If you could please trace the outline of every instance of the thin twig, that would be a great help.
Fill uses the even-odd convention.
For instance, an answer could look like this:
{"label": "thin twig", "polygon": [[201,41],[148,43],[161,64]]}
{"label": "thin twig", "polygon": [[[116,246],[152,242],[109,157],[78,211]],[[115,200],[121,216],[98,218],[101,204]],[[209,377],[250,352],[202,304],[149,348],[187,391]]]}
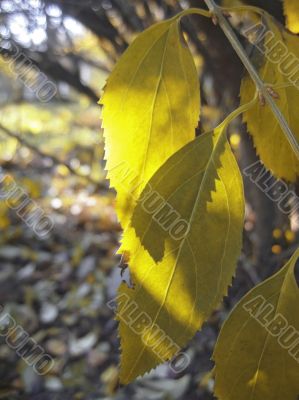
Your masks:
{"label": "thin twig", "polygon": [[43,158],[50,158],[55,165],[62,165],[66,167],[72,174],[89,182],[95,185],[97,189],[106,191],[109,190],[108,186],[100,183],[89,176],[83,175],[81,174],[68,163],[61,160],[55,156],[44,152],[29,142],[25,139],[21,137],[16,133],[11,131],[0,123],[0,128],[6,135],[15,139],[24,146],[26,147]]}
{"label": "thin twig", "polygon": [[244,65],[257,87],[260,92],[268,103],[272,111],[279,123],[281,128],[285,135],[290,145],[299,160],[299,145],[289,125],[281,111],[272,97],[268,91],[266,85],[260,77],[258,72],[252,64],[239,40],[236,35],[230,24],[224,16],[221,8],[216,4],[214,0],[204,0],[210,11],[212,13],[216,16],[220,27],[228,39]]}

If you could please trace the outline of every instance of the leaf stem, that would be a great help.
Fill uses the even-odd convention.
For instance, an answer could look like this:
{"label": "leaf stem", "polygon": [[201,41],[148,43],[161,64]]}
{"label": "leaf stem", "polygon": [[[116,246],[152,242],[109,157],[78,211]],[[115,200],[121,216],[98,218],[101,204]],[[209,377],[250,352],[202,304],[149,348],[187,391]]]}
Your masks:
{"label": "leaf stem", "polygon": [[181,12],[176,16],[173,18],[177,18],[177,17],[181,18],[190,14],[196,14],[209,18],[211,18],[213,14],[212,12],[203,9],[197,8],[190,8]]}
{"label": "leaf stem", "polygon": [[259,91],[264,97],[267,102],[280,125],[280,126],[297,158],[299,159],[299,145],[296,139],[285,118],[275,101],[269,93],[265,84],[252,64],[234,31],[230,24],[224,16],[221,8],[216,4],[214,0],[204,0],[211,13],[216,16],[220,27],[221,28],[241,60],[251,77],[255,83]]}
{"label": "leaf stem", "polygon": [[241,105],[236,109],[228,115],[222,123],[219,124],[217,128],[220,128],[221,126],[230,124],[232,121],[246,111],[255,104],[256,101],[258,97],[258,92],[257,90],[254,97],[252,100],[245,104]]}

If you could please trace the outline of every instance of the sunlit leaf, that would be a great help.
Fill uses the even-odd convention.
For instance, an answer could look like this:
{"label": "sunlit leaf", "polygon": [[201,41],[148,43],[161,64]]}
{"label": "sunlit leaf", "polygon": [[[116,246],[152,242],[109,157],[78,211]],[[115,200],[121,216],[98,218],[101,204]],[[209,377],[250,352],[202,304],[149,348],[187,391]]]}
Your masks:
{"label": "sunlit leaf", "polygon": [[298,0],[284,0],[284,12],[286,16],[288,29],[294,33],[299,33],[299,5]]}
{"label": "sunlit leaf", "polygon": [[276,400],[280,399],[289,400],[297,400],[299,392],[299,316],[298,312],[299,306],[299,289],[294,274],[295,265],[299,255],[298,249],[288,263],[277,274],[255,288],[245,296],[232,312],[222,330],[214,354],[214,359],[216,363],[216,394],[219,400]]}
{"label": "sunlit leaf", "polygon": [[125,229],[132,214],[136,200],[149,179],[160,166],[173,154],[184,145],[194,138],[199,116],[199,88],[198,75],[190,52],[181,36],[179,19],[175,18],[155,25],[138,36],[119,61],[108,80],[101,103],[103,104],[103,122],[106,148],[105,150],[106,166],[111,184],[117,191],[117,208],[120,221]]}
{"label": "sunlit leaf", "polygon": [[[171,157],[154,175],[142,193],[132,218],[132,227],[124,239],[124,245],[130,255],[130,268],[134,289],[128,288],[125,284],[121,285],[118,312],[122,352],[121,363],[121,382],[127,383],[158,365],[162,362],[171,358],[188,342],[207,319],[226,293],[235,271],[237,259],[241,250],[244,207],[243,187],[239,169],[226,138],[226,127],[230,119],[228,119],[213,132],[203,135],[188,144]],[[128,321],[137,318],[133,324]],[[129,314],[135,308],[134,312]]]}
{"label": "sunlit leaf", "polygon": [[[254,37],[256,59],[255,60],[259,67],[260,74],[265,83],[273,86],[279,95],[280,98],[276,100],[278,105],[286,119],[296,138],[299,142],[299,114],[297,109],[297,105],[299,101],[299,85],[298,62],[294,54],[299,55],[299,38],[289,33],[275,23],[272,18],[268,17],[263,22],[268,26],[264,31],[261,24],[253,27],[252,32],[259,33]],[[273,113],[268,105],[263,106],[257,102],[255,106],[249,110],[244,115],[244,120],[247,124],[248,130],[252,135],[257,152],[265,165],[273,174],[279,178],[284,178],[289,181],[295,181],[299,173],[299,162]],[[249,76],[243,79],[241,87],[241,103],[246,103],[253,95],[256,89],[255,85]],[[264,56],[259,50],[263,50]],[[270,52],[266,49],[272,49]]]}

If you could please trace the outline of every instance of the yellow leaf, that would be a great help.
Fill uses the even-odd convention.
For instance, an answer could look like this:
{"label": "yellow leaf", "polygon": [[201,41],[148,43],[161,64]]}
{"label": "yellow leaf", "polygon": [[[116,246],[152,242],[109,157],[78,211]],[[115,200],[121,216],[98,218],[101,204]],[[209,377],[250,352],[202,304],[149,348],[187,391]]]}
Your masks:
{"label": "yellow leaf", "polygon": [[285,235],[286,240],[290,243],[295,242],[296,238],[296,236],[295,232],[294,232],[291,230],[286,230]]}
{"label": "yellow leaf", "polygon": [[104,106],[102,115],[105,140],[105,156],[107,163],[108,177],[112,186],[117,190],[117,209],[119,219],[124,230],[129,222],[136,200],[149,179],[162,164],[174,153],[195,137],[195,129],[198,123],[200,102],[198,76],[192,56],[184,41],[180,31],[180,21],[178,17],[155,25],[138,36],[118,62],[107,82],[101,102]]}
{"label": "yellow leaf", "polygon": [[282,233],[281,229],[280,229],[276,228],[278,229],[274,229],[272,235],[273,233],[273,238],[276,239],[281,239],[283,235],[283,231]]}
{"label": "yellow leaf", "polygon": [[282,251],[282,247],[279,245],[273,245],[271,251],[272,249],[272,253],[275,254],[280,254]]}
{"label": "yellow leaf", "polygon": [[8,207],[5,203],[4,201],[0,201],[0,229],[4,230],[3,231],[10,226],[9,212],[9,208]]}
{"label": "yellow leaf", "polygon": [[[260,70],[260,74],[265,83],[274,87],[280,98],[276,100],[278,105],[285,117],[297,140],[299,140],[299,114],[297,109],[297,105],[299,101],[299,91],[297,86],[293,83],[290,72],[299,67],[295,62],[290,64],[292,69],[287,72],[288,64],[292,59],[292,53],[299,55],[299,38],[289,33],[281,28],[274,22],[269,16],[266,20],[267,28],[264,32],[257,26],[257,30],[260,34],[255,41],[255,51],[258,55],[256,60],[260,63],[259,57],[262,59]],[[268,105],[263,106],[257,102],[255,106],[246,112],[243,119],[247,124],[248,130],[252,135],[257,152],[265,165],[276,177],[285,179],[294,182],[299,174],[299,161],[292,149],[273,113]],[[253,95],[256,89],[255,85],[248,75],[242,80],[241,91],[241,104],[246,103]],[[265,49],[274,48],[263,57],[258,48]],[[265,35],[268,45],[264,45],[261,35]],[[284,44],[288,47],[283,49]]]}
{"label": "yellow leaf", "polygon": [[286,16],[288,29],[294,33],[299,33],[299,5],[298,0],[284,0],[284,12]]}
{"label": "yellow leaf", "polygon": [[219,304],[225,294],[234,274],[237,259],[241,250],[244,213],[244,198],[242,180],[239,169],[226,137],[226,126],[239,111],[237,111],[212,132],[202,135],[178,151],[156,172],[147,185],[141,195],[132,218],[132,226],[124,239],[123,245],[130,254],[130,270],[134,288],[129,288],[124,284],[120,285],[117,316],[120,323],[120,332],[122,352],[120,378],[123,383],[127,383],[174,356],[193,336]]}
{"label": "yellow leaf", "polygon": [[298,312],[299,304],[299,289],[294,274],[295,265],[299,255],[299,248],[290,260],[277,274],[255,288],[245,296],[235,308],[224,325],[220,334],[213,357],[216,363],[216,395],[219,400],[281,400],[297,400],[299,392],[299,316]]}

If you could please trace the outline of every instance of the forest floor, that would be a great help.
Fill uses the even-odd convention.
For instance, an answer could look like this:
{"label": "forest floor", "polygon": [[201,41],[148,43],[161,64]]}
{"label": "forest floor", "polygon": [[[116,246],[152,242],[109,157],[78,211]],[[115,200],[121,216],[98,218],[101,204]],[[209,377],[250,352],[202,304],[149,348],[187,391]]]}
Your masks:
{"label": "forest floor", "polygon": [[[115,199],[112,190],[100,191],[92,184],[72,175],[62,166],[53,165],[49,160],[38,156],[30,157],[26,153],[24,158],[16,163],[11,161],[2,164],[2,173],[10,174],[54,221],[54,228],[45,239],[40,239],[29,226],[20,219],[17,214],[2,201],[0,205],[0,303],[4,309],[54,360],[54,366],[47,375],[39,375],[7,344],[5,336],[0,337],[0,400],[56,400],[81,399],[88,400],[107,399],[158,400],[169,399],[208,400],[213,399],[213,381],[211,356],[220,328],[228,313],[237,300],[260,280],[258,273],[254,268],[249,254],[242,254],[234,284],[229,296],[186,348],[192,363],[180,374],[174,374],[168,364],[161,365],[156,370],[126,387],[121,387],[118,381],[119,341],[113,312],[106,304],[115,297],[121,279],[116,252],[121,232],[115,213]],[[273,271],[281,265],[283,251],[288,249],[289,243],[283,242],[280,255],[273,262]],[[255,228],[245,239],[247,249]],[[250,221],[253,216],[247,215]]]}

